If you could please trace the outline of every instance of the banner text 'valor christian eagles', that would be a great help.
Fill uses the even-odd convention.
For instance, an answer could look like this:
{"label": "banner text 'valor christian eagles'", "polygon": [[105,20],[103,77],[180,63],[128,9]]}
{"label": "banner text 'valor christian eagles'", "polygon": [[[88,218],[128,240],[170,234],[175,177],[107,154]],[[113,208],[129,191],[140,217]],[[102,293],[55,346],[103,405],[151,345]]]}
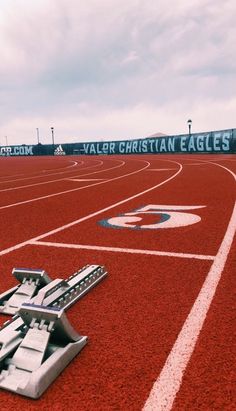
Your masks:
{"label": "banner text 'valor christian eagles'", "polygon": [[102,154],[133,154],[158,153],[193,152],[197,153],[206,152],[208,153],[213,152],[233,152],[233,134],[232,130],[224,131],[187,135],[140,139],[125,141],[82,143],[83,147],[79,149],[81,154],[97,155]]}

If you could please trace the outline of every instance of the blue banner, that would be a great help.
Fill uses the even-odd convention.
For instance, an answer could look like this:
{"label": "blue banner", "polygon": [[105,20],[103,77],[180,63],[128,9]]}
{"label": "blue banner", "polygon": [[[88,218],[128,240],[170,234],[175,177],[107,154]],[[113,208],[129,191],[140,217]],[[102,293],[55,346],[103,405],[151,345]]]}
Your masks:
{"label": "blue banner", "polygon": [[236,136],[235,129],[231,130],[227,130],[206,133],[186,135],[169,136],[153,138],[148,138],[133,140],[106,142],[81,143],[79,149],[80,154],[98,155],[101,154],[136,154],[143,153],[141,154],[150,153],[191,153],[232,153],[236,151]]}
{"label": "blue banner", "polygon": [[236,153],[236,129],[230,129],[226,130],[216,131],[205,133],[198,133],[183,135],[167,136],[152,138],[143,138],[132,140],[97,142],[91,142],[64,144],[47,145],[39,144],[38,145],[4,146],[0,147],[0,156],[21,156],[44,155],[101,155],[124,154],[151,154],[174,153]]}

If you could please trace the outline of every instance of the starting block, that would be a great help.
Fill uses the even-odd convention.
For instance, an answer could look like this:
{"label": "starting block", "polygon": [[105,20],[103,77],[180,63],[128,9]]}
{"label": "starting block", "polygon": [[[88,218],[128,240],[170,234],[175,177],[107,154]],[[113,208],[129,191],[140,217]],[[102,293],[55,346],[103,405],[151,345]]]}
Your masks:
{"label": "starting block", "polygon": [[18,311],[22,303],[30,300],[40,289],[52,281],[44,270],[34,270],[30,269],[14,268],[12,273],[19,282],[21,284],[14,287],[2,294],[0,294],[0,313],[8,314],[13,315]]}
{"label": "starting block", "polygon": [[81,350],[87,343],[87,336],[82,336],[77,333],[70,324],[66,316],[65,311],[107,275],[106,270],[102,266],[91,265],[83,268],[71,276],[66,280],[58,279],[50,282],[39,291],[37,295],[28,302],[22,304],[19,309],[18,314],[4,324],[0,331],[0,387],[31,398],[39,398],[42,394],[68,364]]}

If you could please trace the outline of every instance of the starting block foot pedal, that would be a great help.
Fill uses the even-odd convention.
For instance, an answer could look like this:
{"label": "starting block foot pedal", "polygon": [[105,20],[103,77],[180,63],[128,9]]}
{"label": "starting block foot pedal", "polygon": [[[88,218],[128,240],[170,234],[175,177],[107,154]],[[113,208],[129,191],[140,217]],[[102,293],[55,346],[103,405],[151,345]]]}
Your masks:
{"label": "starting block foot pedal", "polygon": [[20,344],[12,356],[7,358],[1,362],[0,369],[0,387],[19,394],[32,398],[39,398],[46,389],[50,385],[69,363],[81,350],[87,344],[87,336],[81,336],[74,330],[69,322],[63,309],[53,308],[55,309],[29,304],[23,304],[19,310],[19,314],[26,326],[26,330],[25,335]]}
{"label": "starting block foot pedal", "polygon": [[[0,388],[35,399],[40,396],[87,343],[87,337],[79,335],[70,324],[66,316],[65,311],[92,289],[108,275],[105,267],[97,265],[87,265],[66,279],[56,279],[52,281],[43,270],[14,269],[13,273],[23,286],[26,282],[27,291],[21,294],[16,292],[21,289],[20,285],[0,295],[0,311],[9,313],[20,302],[17,314],[0,328]],[[34,295],[29,301],[30,285],[34,281]],[[31,282],[32,271],[35,275]]]}
{"label": "starting block foot pedal", "polygon": [[29,301],[40,289],[52,281],[44,270],[36,270],[20,268],[14,268],[12,272],[14,276],[20,283],[18,286],[14,287],[0,295],[0,312],[13,315],[18,311],[22,303]]}

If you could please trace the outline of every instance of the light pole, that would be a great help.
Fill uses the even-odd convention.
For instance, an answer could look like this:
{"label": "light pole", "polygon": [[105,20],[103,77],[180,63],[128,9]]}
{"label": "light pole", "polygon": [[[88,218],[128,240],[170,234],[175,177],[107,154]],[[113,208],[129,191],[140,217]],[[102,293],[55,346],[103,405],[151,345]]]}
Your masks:
{"label": "light pole", "polygon": [[7,147],[8,145],[8,140],[7,136],[5,136],[6,144]]}
{"label": "light pole", "polygon": [[189,132],[189,136],[191,136],[191,131],[192,121],[190,118],[187,122],[188,124]]}
{"label": "light pole", "polygon": [[39,145],[40,140],[39,142],[39,128],[36,128],[37,134],[37,142]]}
{"label": "light pole", "polygon": [[52,138],[53,152],[53,156],[54,154],[54,127],[51,127]]}

